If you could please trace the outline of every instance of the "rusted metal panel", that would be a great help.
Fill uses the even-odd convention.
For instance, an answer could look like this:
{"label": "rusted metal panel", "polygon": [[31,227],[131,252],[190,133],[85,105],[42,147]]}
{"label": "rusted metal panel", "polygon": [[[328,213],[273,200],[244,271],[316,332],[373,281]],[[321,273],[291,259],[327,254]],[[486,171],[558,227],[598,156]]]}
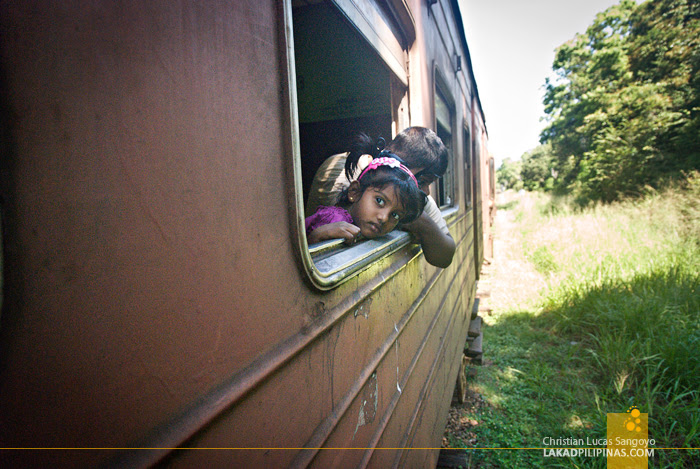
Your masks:
{"label": "rusted metal panel", "polygon": [[[289,89],[288,2],[177,1],[173,2],[7,2],[0,4],[0,52],[3,98],[2,194],[5,292],[0,320],[0,448],[95,448],[79,450],[0,450],[2,461],[18,465],[145,467],[160,462],[173,467],[325,467],[329,465],[371,467],[425,467],[435,462],[468,324],[475,283],[475,238],[482,235],[471,212],[455,206],[448,220],[458,248],[454,263],[445,270],[428,265],[418,247],[407,243],[327,291],[317,290],[307,276],[298,248],[306,244],[295,233],[299,210],[295,182],[293,94]],[[414,62],[448,64],[449,52],[425,42],[438,34],[421,2],[399,2],[401,22],[415,28],[415,39],[407,52]],[[432,121],[425,85],[431,75],[421,70],[408,85],[414,125]],[[464,75],[448,83],[455,97]],[[454,116],[469,115],[455,108]]]}
{"label": "rusted metal panel", "polygon": [[[287,315],[304,285],[298,274],[285,229],[269,229],[268,219],[285,226],[287,203],[279,194],[285,183],[282,168],[279,65],[269,57],[277,55],[277,11],[273,1],[266,4],[179,2],[157,7],[139,2],[89,4],[23,2],[3,5],[3,64],[13,146],[7,164],[10,233],[6,260],[8,292],[3,317],[4,370],[2,374],[3,416],[3,442],[10,446],[127,446],[239,370],[301,326],[305,315]],[[286,295],[260,295],[260,285],[273,285]],[[296,308],[311,311],[315,300],[305,297]],[[276,259],[261,269],[260,258]],[[265,220],[254,218],[264,206]]]}

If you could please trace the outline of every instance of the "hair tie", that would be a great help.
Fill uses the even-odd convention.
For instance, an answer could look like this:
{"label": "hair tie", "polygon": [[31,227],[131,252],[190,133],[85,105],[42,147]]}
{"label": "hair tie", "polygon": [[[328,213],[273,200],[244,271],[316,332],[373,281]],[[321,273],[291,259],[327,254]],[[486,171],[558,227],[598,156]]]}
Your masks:
{"label": "hair tie", "polygon": [[[415,177],[411,171],[404,165],[397,160],[397,159],[390,156],[380,156],[373,159],[369,164],[362,172],[356,180],[359,180],[370,170],[376,169],[381,166],[388,166],[394,168],[398,168],[408,174],[415,183],[417,187],[420,187]],[[387,153],[383,152],[379,155]]]}
{"label": "hair tie", "polygon": [[380,152],[385,149],[386,144],[385,140],[383,137],[379,137],[377,140],[376,145],[376,149]]}
{"label": "hair tie", "polygon": [[358,158],[357,164],[357,168],[356,173],[358,172],[360,173],[365,170],[374,158],[372,155],[368,154],[364,154]]}

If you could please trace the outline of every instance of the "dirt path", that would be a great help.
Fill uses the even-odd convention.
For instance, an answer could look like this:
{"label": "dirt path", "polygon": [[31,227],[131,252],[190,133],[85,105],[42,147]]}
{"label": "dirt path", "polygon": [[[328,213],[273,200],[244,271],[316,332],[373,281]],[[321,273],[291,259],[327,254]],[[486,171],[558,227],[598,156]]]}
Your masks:
{"label": "dirt path", "polygon": [[[515,210],[497,210],[493,226],[494,234],[494,256],[490,265],[484,266],[478,288],[480,294],[489,295],[482,299],[481,309],[490,309],[492,315],[530,303],[538,297],[540,291],[545,285],[545,279],[526,258],[523,251],[522,236],[518,229],[515,220]],[[502,207],[517,203],[531,205],[533,201],[525,194],[521,195],[510,193],[497,195],[497,206]],[[488,322],[489,314],[483,314],[483,319]]]}
{"label": "dirt path", "polygon": [[[483,266],[478,286],[477,296],[481,297],[478,313],[487,324],[492,324],[501,313],[511,310],[522,308],[536,301],[545,284],[545,279],[526,258],[523,250],[522,239],[516,220],[516,210],[499,209],[493,225],[494,239],[494,257]],[[479,423],[466,415],[478,414],[479,410],[490,405],[479,393],[475,392],[468,383],[465,404],[459,404],[455,399],[450,410],[442,447],[449,447],[451,437],[461,440],[468,446],[476,444],[477,436],[472,429]],[[517,204],[533,204],[532,200],[526,195],[508,193],[497,195],[497,205],[501,207],[508,206],[513,207]],[[488,334],[483,337],[483,366],[490,366]],[[473,374],[478,372],[478,367],[469,367],[471,376],[466,377],[468,382],[473,378]],[[438,465],[439,468],[452,466]]]}

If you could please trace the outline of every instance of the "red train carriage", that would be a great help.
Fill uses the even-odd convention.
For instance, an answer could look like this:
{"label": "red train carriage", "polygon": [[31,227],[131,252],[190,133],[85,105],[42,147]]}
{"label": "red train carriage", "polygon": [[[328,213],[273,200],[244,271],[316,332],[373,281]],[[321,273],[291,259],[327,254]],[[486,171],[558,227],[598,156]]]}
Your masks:
{"label": "red train carriage", "polygon": [[[223,1],[29,1],[0,3],[2,115],[3,295],[0,344],[0,461],[24,466],[203,467],[434,467],[467,332],[487,230],[483,172],[487,169],[486,130],[456,0]],[[450,150],[448,173],[432,189],[458,247],[453,263],[443,270],[428,264],[408,233],[399,231],[346,249],[333,242],[309,248],[303,229],[304,202],[312,175],[326,154],[359,130],[390,138],[410,124],[434,128]]]}

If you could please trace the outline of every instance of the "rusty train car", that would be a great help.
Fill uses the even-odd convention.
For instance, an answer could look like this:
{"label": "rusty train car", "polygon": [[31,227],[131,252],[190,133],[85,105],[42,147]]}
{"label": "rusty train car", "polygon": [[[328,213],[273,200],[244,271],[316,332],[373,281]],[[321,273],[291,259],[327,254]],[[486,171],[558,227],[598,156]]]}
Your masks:
{"label": "rusty train car", "polygon": [[[434,467],[463,351],[489,229],[487,134],[457,0],[294,0],[26,1],[0,3],[0,85],[2,89],[2,200],[3,287],[0,344],[0,463],[11,467]],[[410,125],[428,126],[438,133],[451,153],[448,172],[432,189],[458,247],[453,263],[445,270],[429,265],[409,234],[401,231],[348,248],[333,242],[309,246],[304,233],[304,202],[312,174],[325,156],[348,135],[360,130],[389,138]]]}

